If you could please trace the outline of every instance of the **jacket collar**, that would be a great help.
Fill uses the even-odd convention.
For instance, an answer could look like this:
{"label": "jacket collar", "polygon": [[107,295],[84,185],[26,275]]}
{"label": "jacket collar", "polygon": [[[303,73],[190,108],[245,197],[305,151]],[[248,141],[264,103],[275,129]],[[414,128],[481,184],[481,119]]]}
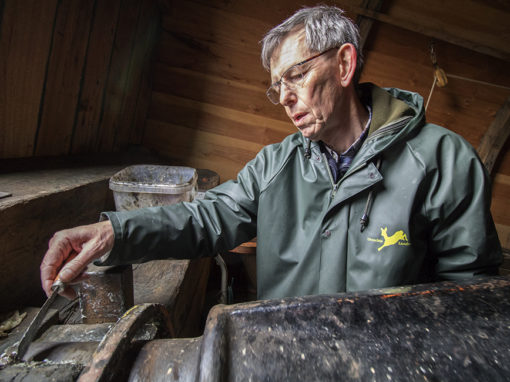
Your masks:
{"label": "jacket collar", "polygon": [[[368,134],[368,139],[376,133],[382,133],[385,127],[404,121],[403,126],[413,128],[420,125],[425,121],[425,117],[423,103],[423,99],[419,94],[395,88],[381,88],[371,83],[364,83],[359,85],[360,98],[363,104],[372,106],[372,118]],[[320,153],[320,149],[317,142],[310,142],[309,139],[302,137],[305,152],[315,152]]]}

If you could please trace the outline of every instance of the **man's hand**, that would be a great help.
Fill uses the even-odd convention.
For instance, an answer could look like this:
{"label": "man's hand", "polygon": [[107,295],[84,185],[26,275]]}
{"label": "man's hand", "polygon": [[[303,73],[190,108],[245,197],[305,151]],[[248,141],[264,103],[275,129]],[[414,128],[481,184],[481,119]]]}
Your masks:
{"label": "man's hand", "polygon": [[[61,282],[68,283],[77,279],[91,262],[101,257],[113,248],[114,240],[114,235],[112,226],[109,220],[98,223],[56,232],[49,243],[49,247],[40,266],[42,286],[47,296],[52,295],[51,287],[58,274]],[[61,295],[71,299],[75,297],[74,289],[67,287]]]}

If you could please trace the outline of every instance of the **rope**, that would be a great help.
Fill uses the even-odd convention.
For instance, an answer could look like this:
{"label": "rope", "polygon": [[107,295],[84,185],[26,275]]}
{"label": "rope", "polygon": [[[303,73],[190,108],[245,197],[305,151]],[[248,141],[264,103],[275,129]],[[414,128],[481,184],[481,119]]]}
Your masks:
{"label": "rope", "polygon": [[437,78],[434,74],[434,80],[431,88],[429,94],[425,107],[425,111],[427,110],[431,97],[435,87],[437,80]]}
{"label": "rope", "polygon": [[449,77],[464,80],[472,82],[490,86],[496,87],[508,90],[510,90],[510,87],[505,86],[483,81],[473,79],[457,75],[451,74],[447,74],[447,77]]}
{"label": "rope", "polygon": [[[438,70],[440,70],[441,80],[445,74],[443,70],[438,68],[437,62],[437,58],[434,46],[434,41],[432,41],[430,45],[430,57],[433,65],[435,69],[434,76],[434,80],[430,90],[429,95],[427,101],[425,105],[425,110],[427,110],[430,101],[438,79],[437,74]],[[452,78],[458,79],[480,84],[485,85],[496,87],[508,90],[510,90],[510,87],[499,85],[484,81],[476,80],[469,78],[457,75],[451,74],[446,74],[446,77],[443,82],[445,83],[440,82],[440,87],[445,86],[447,82],[446,78]]]}
{"label": "rope", "polygon": [[[453,78],[467,81],[484,85],[491,86],[507,90],[510,90],[510,87],[496,84],[484,81],[477,80],[466,77],[461,76],[452,74],[447,74],[448,79],[449,78]],[[434,74],[434,80],[431,88],[429,94],[425,107],[425,110],[427,110],[429,103],[437,81],[437,78]]]}

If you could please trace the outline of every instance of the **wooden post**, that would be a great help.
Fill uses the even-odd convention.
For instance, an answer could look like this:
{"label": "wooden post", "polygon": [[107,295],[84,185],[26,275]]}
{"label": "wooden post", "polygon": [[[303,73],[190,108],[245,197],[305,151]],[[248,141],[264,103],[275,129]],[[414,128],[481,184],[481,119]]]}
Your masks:
{"label": "wooden post", "polygon": [[510,135],[510,96],[498,111],[496,114],[495,118],[482,138],[478,148],[478,152],[481,159],[490,174],[492,175],[493,168],[498,156],[504,145]]}

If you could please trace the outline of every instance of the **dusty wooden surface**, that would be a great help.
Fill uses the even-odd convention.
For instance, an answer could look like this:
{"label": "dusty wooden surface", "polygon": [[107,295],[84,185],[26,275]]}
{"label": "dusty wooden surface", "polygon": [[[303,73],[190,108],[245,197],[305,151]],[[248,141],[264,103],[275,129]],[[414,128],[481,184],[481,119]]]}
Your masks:
{"label": "dusty wooden surface", "polygon": [[80,168],[56,169],[25,171],[7,174],[0,174],[0,190],[11,193],[13,195],[6,198],[0,199],[0,211],[4,210],[16,204],[23,203],[59,192],[69,191],[85,185],[100,181],[104,181],[124,167],[120,165],[97,167],[93,166]]}
{"label": "dusty wooden surface", "polygon": [[[114,210],[113,197],[108,186],[108,178],[127,165],[121,164],[98,165],[74,164],[66,166],[64,162],[59,163],[52,168],[46,168],[54,161],[49,161],[40,168],[37,164],[21,163],[17,171],[0,173],[0,189],[10,192],[12,196],[0,199],[0,241],[2,245],[0,252],[0,278],[2,287],[1,304],[1,311],[6,311],[22,306],[39,306],[45,298],[40,285],[39,266],[46,249],[48,241],[56,231],[79,225],[97,222],[101,211]],[[11,167],[17,166],[11,160]]]}

